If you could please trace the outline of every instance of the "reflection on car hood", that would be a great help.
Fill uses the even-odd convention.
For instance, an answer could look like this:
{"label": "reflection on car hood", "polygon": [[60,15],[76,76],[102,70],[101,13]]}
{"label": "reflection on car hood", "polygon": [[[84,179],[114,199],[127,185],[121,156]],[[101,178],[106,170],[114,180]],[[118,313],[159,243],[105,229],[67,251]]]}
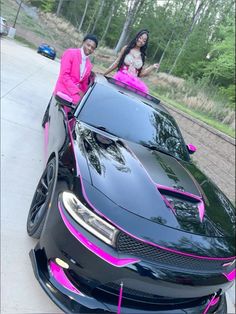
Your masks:
{"label": "reflection on car hood", "polygon": [[[90,128],[81,123],[77,123],[76,130],[76,139],[81,151],[83,153],[87,163],[87,168],[84,174],[86,178],[90,177],[91,183],[93,186],[120,207],[134,214],[159,224],[196,234],[210,236],[222,237],[227,236],[231,237],[234,233],[235,211],[232,205],[224,195],[207,177],[198,170],[196,166],[190,163],[178,161],[178,160],[160,152],[151,150],[141,145],[122,140],[106,136],[104,132],[96,131],[96,129]],[[201,221],[199,212],[201,204],[203,207],[203,216]]]}

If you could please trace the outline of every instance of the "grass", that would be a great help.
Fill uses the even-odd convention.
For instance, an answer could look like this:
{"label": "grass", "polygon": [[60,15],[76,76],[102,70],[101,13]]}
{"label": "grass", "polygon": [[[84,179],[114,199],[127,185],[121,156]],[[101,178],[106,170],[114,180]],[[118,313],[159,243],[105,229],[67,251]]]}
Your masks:
{"label": "grass", "polygon": [[174,107],[182,111],[199,120],[220,131],[228,135],[233,138],[235,137],[235,130],[224,124],[212,118],[211,118],[205,114],[196,110],[187,108],[186,105],[177,102],[164,96],[152,91],[152,94],[169,104]]}
{"label": "grass", "polygon": [[35,49],[33,50],[37,49],[37,46],[35,45],[31,42],[30,42],[24,38],[18,35],[16,35],[15,37],[15,41],[16,40],[21,43],[25,45],[30,48]]}

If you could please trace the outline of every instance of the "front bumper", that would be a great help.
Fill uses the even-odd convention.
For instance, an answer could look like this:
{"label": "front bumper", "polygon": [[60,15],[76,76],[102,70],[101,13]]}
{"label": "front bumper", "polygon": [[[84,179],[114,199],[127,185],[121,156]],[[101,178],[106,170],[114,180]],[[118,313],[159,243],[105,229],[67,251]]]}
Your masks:
{"label": "front bumper", "polygon": [[[65,313],[119,313],[118,301],[117,299],[117,306],[106,302],[101,302],[84,294],[79,295],[78,293],[71,291],[67,288],[64,287],[55,280],[51,273],[45,253],[37,244],[35,249],[30,251],[30,256],[35,276],[44,290],[54,303]],[[136,308],[132,308],[124,306],[121,307],[121,313],[128,314],[136,314],[137,312],[141,314],[148,314],[161,313],[165,314],[169,313],[176,314],[182,314],[180,313],[191,314],[204,313],[209,300],[204,304],[196,305],[195,307],[182,309],[160,310],[162,311],[154,310],[141,310]],[[225,295],[222,295],[216,306],[212,307],[207,313],[219,313],[223,314],[227,313]]]}
{"label": "front bumper", "polygon": [[[195,288],[192,284],[187,284],[180,276],[175,278],[176,282],[173,282],[173,273],[165,269],[160,269],[154,264],[150,264],[140,261],[122,266],[113,265],[100,257],[83,245],[69,230],[62,218],[58,205],[58,198],[54,197],[53,203],[46,219],[45,224],[40,240],[35,249],[30,252],[30,255],[35,275],[40,284],[54,303],[66,313],[117,313],[119,309],[119,285],[122,281],[124,285],[121,309],[122,314],[166,313],[181,314],[181,313],[190,314],[203,313],[210,301],[212,291],[209,293],[209,289],[217,290],[218,285],[214,286],[203,285],[199,291],[199,283]],[[54,277],[50,268],[51,262],[55,263],[55,258],[60,258],[69,265],[69,269],[64,271],[70,283],[75,289],[69,289]],[[110,249],[109,254],[114,255],[116,251],[111,248],[105,247],[103,243],[84,230],[81,226],[76,226],[77,230],[88,239],[87,243],[95,244],[105,251]],[[217,303],[211,307],[207,313],[227,313],[224,294]],[[157,300],[149,298],[154,295],[154,290],[161,297]],[[131,256],[115,256],[122,261]],[[56,196],[65,188],[56,188]]]}

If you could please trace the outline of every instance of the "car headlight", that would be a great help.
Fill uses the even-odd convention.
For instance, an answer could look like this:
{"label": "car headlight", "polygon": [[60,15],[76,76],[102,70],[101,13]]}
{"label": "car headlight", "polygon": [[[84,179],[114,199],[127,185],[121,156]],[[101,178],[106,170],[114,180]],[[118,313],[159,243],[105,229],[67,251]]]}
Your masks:
{"label": "car headlight", "polygon": [[73,218],[77,222],[83,227],[91,233],[106,243],[110,245],[114,246],[116,237],[118,230],[113,226],[101,218],[90,210],[84,205],[80,201],[73,193],[64,191],[61,195],[64,207]]}

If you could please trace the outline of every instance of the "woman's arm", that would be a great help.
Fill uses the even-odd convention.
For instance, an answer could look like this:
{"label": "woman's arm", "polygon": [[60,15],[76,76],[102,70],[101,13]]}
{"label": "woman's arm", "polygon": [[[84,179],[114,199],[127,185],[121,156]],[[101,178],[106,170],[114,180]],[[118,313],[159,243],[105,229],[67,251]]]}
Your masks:
{"label": "woman's arm", "polygon": [[145,69],[142,69],[142,70],[139,76],[142,77],[149,75],[151,71],[153,71],[155,69],[159,69],[159,66],[161,66],[157,63],[154,64],[150,66]]}
{"label": "woman's arm", "polygon": [[104,73],[104,75],[107,75],[118,67],[119,62],[127,46],[124,46],[119,53],[117,58],[114,62]]}

